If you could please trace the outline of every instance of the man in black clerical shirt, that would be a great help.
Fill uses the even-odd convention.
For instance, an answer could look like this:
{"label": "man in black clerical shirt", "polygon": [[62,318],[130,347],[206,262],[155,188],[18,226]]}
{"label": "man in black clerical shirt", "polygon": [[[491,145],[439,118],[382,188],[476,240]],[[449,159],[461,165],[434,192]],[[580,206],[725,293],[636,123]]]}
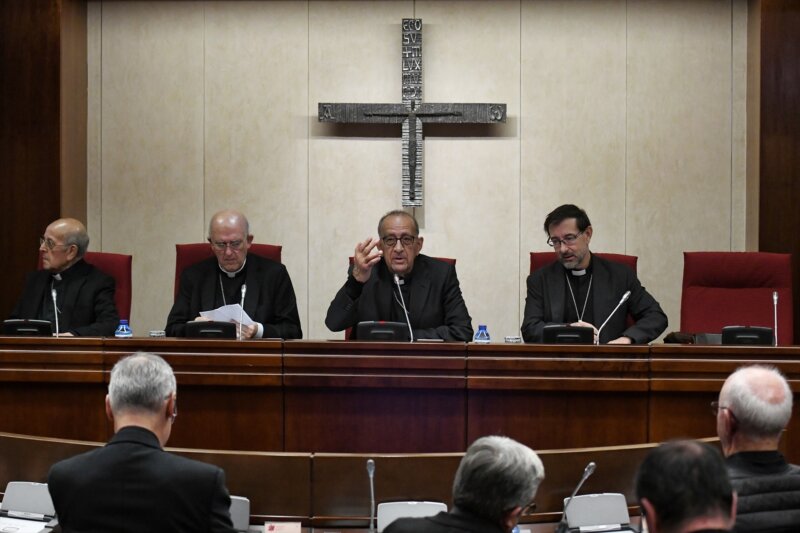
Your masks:
{"label": "man in black clerical shirt", "polygon": [[667,442],[649,452],[638,469],[635,482],[635,493],[650,533],[713,533],[730,531],[736,516],[736,494],[732,488],[720,453],[708,444],[689,440]]}
{"label": "man in black clerical shirt", "polygon": [[119,322],[119,318],[114,299],[115,289],[114,279],[82,260],[89,246],[89,237],[85,227],[80,221],[69,218],[61,218],[49,224],[40,240],[40,247],[43,269],[29,274],[26,280],[22,295],[9,318],[16,319],[36,319],[50,321],[55,332],[57,314],[59,336],[108,336],[113,334]]}
{"label": "man in black clerical shirt", "polygon": [[[667,318],[657,301],[642,287],[634,272],[624,265],[595,256],[589,250],[593,229],[585,211],[574,205],[566,204],[557,208],[546,217],[544,224],[548,244],[553,247],[557,261],[534,272],[527,278],[527,293],[524,317],[521,329],[525,342],[541,342],[545,324],[566,324],[593,328],[597,338],[599,327],[608,319],[600,335],[599,342],[613,344],[647,343],[658,337],[667,327]],[[628,290],[632,294],[616,311],[613,311]],[[625,323],[629,314],[636,322],[630,326]]]}
{"label": "man in black clerical shirt", "polygon": [[716,416],[717,431],[731,482],[738,495],[737,516],[734,531],[784,533],[800,531],[800,467],[788,463],[778,449],[780,438],[792,415],[793,394],[784,376],[775,367],[755,365],[741,368],[729,376],[721,389],[718,401],[711,405]]}
{"label": "man in black clerical shirt", "polygon": [[200,262],[185,269],[181,276],[179,291],[165,327],[167,336],[185,336],[186,322],[194,320],[208,320],[200,316],[200,312],[212,310],[227,305],[241,303],[242,288],[245,284],[244,310],[256,324],[241,327],[242,338],[275,338],[292,339],[303,338],[295,295],[289,275],[284,265],[254,254],[247,254],[254,237],[249,231],[249,222],[243,214],[232,210],[224,210],[213,215],[209,225],[208,240],[215,257]]}
{"label": "man in black clerical shirt", "polygon": [[395,210],[383,215],[378,224],[378,238],[369,238],[355,246],[353,262],[346,283],[338,292],[328,308],[325,324],[331,331],[339,331],[353,327],[363,321],[383,321],[406,322],[404,303],[415,339],[442,339],[448,341],[471,341],[473,333],[471,320],[462,296],[454,265],[420,254],[423,242],[416,219],[405,211]]}

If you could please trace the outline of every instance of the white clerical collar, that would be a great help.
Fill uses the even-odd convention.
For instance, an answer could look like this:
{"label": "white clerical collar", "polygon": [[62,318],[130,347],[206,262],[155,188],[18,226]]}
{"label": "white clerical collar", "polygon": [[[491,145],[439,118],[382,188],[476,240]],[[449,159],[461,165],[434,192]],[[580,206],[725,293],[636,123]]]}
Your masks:
{"label": "white clerical collar", "polygon": [[61,281],[62,279],[61,273],[56,273],[52,275],[53,279],[57,281]]}
{"label": "white clerical collar", "polygon": [[571,275],[580,277],[586,275],[587,271],[586,269],[580,269],[582,270],[573,269],[575,270],[570,270]]}
{"label": "white clerical collar", "polygon": [[233,272],[226,271],[218,262],[218,265],[219,269],[229,278],[233,278],[245,268],[246,262],[246,256],[245,259],[241,267],[237,270]]}

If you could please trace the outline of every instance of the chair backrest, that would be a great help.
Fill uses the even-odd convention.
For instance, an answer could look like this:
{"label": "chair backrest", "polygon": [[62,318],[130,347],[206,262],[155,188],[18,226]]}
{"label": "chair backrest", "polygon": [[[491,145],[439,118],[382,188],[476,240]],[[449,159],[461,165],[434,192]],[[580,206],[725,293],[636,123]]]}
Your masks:
{"label": "chair backrest", "polygon": [[[441,260],[452,265],[456,264],[456,258],[436,257],[435,259]],[[345,340],[350,340],[352,333],[352,328],[347,328],[345,331]],[[354,261],[354,257],[350,255],[349,260],[349,265],[352,266]]]}
{"label": "chair backrest", "polygon": [[250,525],[250,500],[245,497],[231,495],[230,498],[231,499],[230,512],[234,530],[243,533],[247,533]]}
{"label": "chair backrest", "polygon": [[393,522],[399,518],[417,518],[433,516],[441,512],[447,512],[447,505],[441,502],[421,501],[401,501],[399,502],[392,502],[380,503],[377,507],[377,531],[380,533]]}
{"label": "chair backrest", "polygon": [[[176,244],[176,263],[174,285],[174,298],[177,298],[180,281],[180,277],[185,268],[213,256],[210,243]],[[249,253],[264,257],[280,263],[281,257],[282,246],[278,245],[264,244],[253,243],[249,249]]]}
{"label": "chair backrest", "polygon": [[774,327],[773,291],[778,292],[778,345],[793,345],[793,308],[791,255],[759,252],[684,252],[684,266],[681,303],[681,331],[688,333],[719,333],[724,326],[730,325]]}
{"label": "chair backrest", "polygon": [[[95,252],[87,251],[84,256],[84,260],[115,280],[115,304],[119,315],[121,319],[130,319],[130,315],[132,296],[132,256],[130,255],[105,252]],[[38,268],[42,269],[42,257],[39,253]]]}
{"label": "chair backrest", "polygon": [[[530,252],[530,274],[537,270],[556,261],[556,253],[552,252]],[[626,265],[636,273],[638,260],[637,256],[612,253],[593,253],[593,254],[604,259]]]}

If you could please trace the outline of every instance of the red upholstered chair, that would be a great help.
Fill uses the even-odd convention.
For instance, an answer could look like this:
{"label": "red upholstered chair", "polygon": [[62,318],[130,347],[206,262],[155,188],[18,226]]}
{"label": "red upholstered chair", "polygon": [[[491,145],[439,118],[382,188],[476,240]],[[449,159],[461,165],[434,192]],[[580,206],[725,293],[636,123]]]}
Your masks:
{"label": "red upholstered chair", "polygon": [[[213,257],[213,253],[210,243],[176,244],[176,264],[174,286],[174,298],[177,298],[181,274],[185,268],[203,260]],[[261,244],[253,243],[248,251],[250,253],[264,257],[280,263],[282,247],[281,245]]]}
{"label": "red upholstered chair", "polygon": [[[84,256],[84,260],[115,280],[115,304],[119,315],[121,319],[130,319],[130,313],[132,297],[132,255],[102,252],[91,252],[87,251]],[[38,268],[42,269],[42,259],[40,253],[39,257]]]}
{"label": "red upholstered chair", "polygon": [[778,291],[778,340],[780,345],[793,345],[793,317],[791,255],[759,252],[684,252],[684,267],[681,306],[681,331],[688,333],[719,333],[724,326],[731,325],[773,327],[773,291]]}
{"label": "red upholstered chair", "polygon": [[[556,253],[552,252],[530,252],[530,274],[537,270],[552,263],[556,260]],[[637,271],[637,267],[638,257],[636,256],[612,253],[593,253],[593,254],[605,259],[623,264],[632,269],[635,274]]]}
{"label": "red upholstered chair", "polygon": [[[456,259],[453,258],[437,257],[434,259],[437,259],[446,262],[452,265],[456,265]],[[350,340],[352,332],[352,328],[347,328],[345,331],[345,340]],[[350,255],[349,260],[349,265],[353,266],[354,257]]]}

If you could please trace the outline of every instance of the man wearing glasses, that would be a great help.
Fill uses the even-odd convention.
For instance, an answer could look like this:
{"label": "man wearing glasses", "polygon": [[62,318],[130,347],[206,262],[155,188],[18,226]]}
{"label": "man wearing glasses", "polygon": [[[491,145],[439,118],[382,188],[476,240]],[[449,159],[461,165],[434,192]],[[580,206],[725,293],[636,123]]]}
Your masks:
{"label": "man wearing glasses", "polygon": [[[544,224],[548,244],[553,247],[557,261],[534,272],[527,278],[527,298],[521,331],[525,342],[542,342],[544,326],[550,324],[566,324],[593,328],[597,342],[598,329],[608,319],[599,336],[599,343],[620,344],[645,344],[657,338],[667,327],[667,317],[656,300],[642,287],[634,272],[624,265],[592,255],[588,247],[592,236],[592,227],[586,212],[575,205],[566,204],[557,208],[546,217]],[[618,309],[614,310],[628,290],[631,294]],[[629,314],[636,322],[629,327],[626,321]]]}
{"label": "man wearing glasses", "polygon": [[112,336],[119,322],[119,318],[114,299],[115,287],[114,279],[82,260],[89,244],[89,237],[85,227],[80,221],[68,217],[51,222],[40,239],[39,249],[44,269],[28,274],[21,297],[9,318],[46,320],[54,324],[58,314],[59,336]]}
{"label": "man wearing glasses", "polygon": [[195,264],[185,269],[181,276],[178,296],[169,315],[165,331],[168,336],[184,336],[186,323],[195,320],[205,320],[199,313],[232,304],[240,304],[244,285],[244,310],[256,324],[241,327],[241,334],[244,339],[257,338],[272,338],[295,339],[302,338],[302,331],[293,286],[285,266],[281,264],[248,252],[253,240],[246,217],[237,211],[225,210],[212,215],[207,239],[215,256]]}
{"label": "man wearing glasses", "polygon": [[454,265],[420,254],[423,244],[416,219],[406,211],[396,210],[383,215],[378,224],[378,238],[369,238],[355,246],[353,262],[346,283],[338,292],[328,308],[325,324],[332,331],[341,331],[355,326],[361,321],[379,321],[406,322],[406,309],[414,339],[438,339],[467,342],[472,340],[473,331],[470,317],[463,299]]}
{"label": "man wearing glasses", "polygon": [[792,416],[793,394],[786,380],[779,370],[770,366],[754,365],[740,368],[728,377],[720,392],[718,401],[712,403],[712,411],[716,418],[717,432],[731,482],[738,495],[736,524],[734,530],[738,532],[795,532],[800,531],[800,467],[788,463],[778,449],[781,436]]}

